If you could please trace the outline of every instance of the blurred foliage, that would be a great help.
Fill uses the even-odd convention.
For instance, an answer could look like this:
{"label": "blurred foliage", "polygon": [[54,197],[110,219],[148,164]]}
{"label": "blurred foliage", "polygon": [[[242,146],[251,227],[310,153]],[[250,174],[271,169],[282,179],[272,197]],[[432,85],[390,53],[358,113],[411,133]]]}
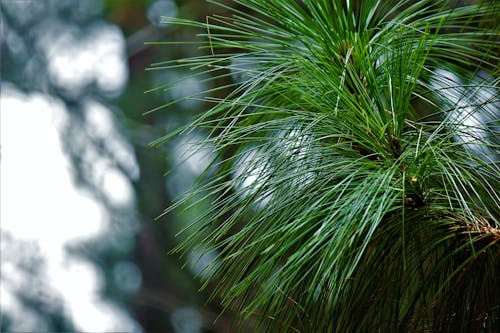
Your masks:
{"label": "blurred foliage", "polygon": [[[105,297],[124,306],[145,332],[181,332],[183,318],[175,324],[172,318],[178,318],[179,309],[194,308],[202,317],[203,332],[232,332],[232,317],[223,316],[213,323],[220,311],[219,305],[207,302],[207,294],[198,292],[199,286],[188,269],[181,269],[179,259],[166,253],[175,245],[173,219],[168,216],[159,222],[154,220],[174,197],[170,192],[165,173],[171,167],[173,146],[154,149],[148,145],[166,131],[184,125],[203,105],[189,103],[145,116],[145,112],[176,97],[166,92],[144,94],[144,89],[169,82],[185,74],[178,72],[153,73],[144,69],[157,59],[191,56],[199,52],[194,46],[164,48],[144,45],[145,41],[169,40],[194,35],[192,29],[181,29],[159,24],[159,16],[172,14],[160,12],[171,8],[173,14],[199,19],[213,8],[204,1],[100,0],[16,1],[6,0],[1,3],[2,36],[1,79],[3,84],[8,82],[27,93],[42,92],[63,102],[67,110],[68,121],[60,131],[65,151],[71,162],[74,181],[104,205],[109,212],[112,233],[103,235],[98,239],[72,245],[67,251],[73,255],[89,260],[103,272],[105,283],[102,292]],[[58,50],[47,51],[58,39],[58,33],[70,32],[74,37],[74,43],[81,43],[93,29],[112,25],[118,26],[125,42],[123,52],[128,70],[128,80],[124,87],[111,92],[103,91],[96,81],[87,82],[79,91],[63,88],[50,72],[50,65]],[[92,160],[87,160],[85,151],[97,151],[107,163],[119,169],[128,177],[135,193],[135,207],[119,207],[107,199],[92,170]],[[116,157],[113,146],[108,145],[110,138],[93,136],[91,125],[86,117],[86,104],[88,100],[96,101],[112,111],[119,134],[132,149],[140,174],[135,177],[128,162]],[[51,299],[54,304],[48,308],[48,300],[26,292],[17,296],[21,301],[45,320],[45,331],[72,331],[71,320],[58,310],[57,300]],[[142,284],[139,290],[130,293],[119,286],[113,269],[121,262],[133,262],[141,272]],[[2,332],[9,330],[13,320],[2,315]],[[8,235],[2,235],[2,243],[15,244],[15,239],[8,240]],[[26,271],[27,278],[37,276],[37,271]],[[25,256],[35,255],[25,249]],[[175,174],[182,179],[183,174]]]}

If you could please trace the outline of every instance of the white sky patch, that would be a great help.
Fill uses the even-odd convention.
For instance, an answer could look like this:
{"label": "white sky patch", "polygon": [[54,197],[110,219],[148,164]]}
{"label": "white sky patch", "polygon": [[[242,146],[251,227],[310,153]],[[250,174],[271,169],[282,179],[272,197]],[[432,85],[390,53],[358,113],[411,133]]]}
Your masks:
{"label": "white sky patch", "polygon": [[[86,239],[93,238],[107,230],[107,217],[105,211],[98,202],[74,188],[71,180],[69,164],[61,148],[61,142],[55,124],[63,119],[64,109],[62,103],[40,94],[25,95],[4,84],[0,101],[1,114],[0,207],[1,231],[9,233],[14,240],[33,241],[38,247],[46,265],[44,272],[47,276],[47,282],[63,299],[65,309],[79,331],[88,332],[141,332],[140,328],[122,309],[100,298],[100,290],[103,280],[98,269],[89,262],[85,262],[66,253],[65,246]],[[7,314],[29,318],[32,314],[26,312],[15,298],[16,289],[23,288],[23,283],[29,283],[9,260],[2,255],[1,260],[2,278],[6,277],[11,283],[2,287],[0,295],[0,305]],[[113,174],[107,182],[110,187],[120,183]],[[25,322],[26,326],[37,325],[36,318]],[[28,326],[19,329],[31,331]]]}
{"label": "white sky patch", "polygon": [[153,25],[161,27],[166,25],[161,22],[161,17],[175,17],[177,14],[177,7],[173,0],[156,0],[148,7],[147,12],[147,16],[149,20]]}

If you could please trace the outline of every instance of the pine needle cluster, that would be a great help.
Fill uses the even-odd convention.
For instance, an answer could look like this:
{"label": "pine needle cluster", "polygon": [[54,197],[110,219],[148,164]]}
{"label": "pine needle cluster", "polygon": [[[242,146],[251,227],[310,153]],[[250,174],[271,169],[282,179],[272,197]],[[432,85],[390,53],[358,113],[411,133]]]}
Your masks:
{"label": "pine needle cluster", "polygon": [[[437,332],[494,331],[500,327],[500,269],[499,144],[498,43],[500,3],[495,1],[459,6],[449,1],[323,0],[233,0],[239,6],[227,6],[230,16],[210,16],[205,23],[168,18],[168,22],[198,28],[205,41],[200,43],[207,55],[151,65],[152,69],[187,67],[196,75],[212,80],[231,79],[228,85],[215,86],[203,95],[185,96],[215,103],[186,127],[157,141],[157,145],[176,135],[197,131],[207,135],[197,148],[210,147],[214,152],[214,159],[195,187],[167,211],[180,207],[189,210],[203,202],[210,204],[183,232],[187,239],[175,250],[182,253],[196,247],[219,253],[208,268],[222,303],[268,332]],[[230,90],[223,98],[210,97],[213,92]]]}

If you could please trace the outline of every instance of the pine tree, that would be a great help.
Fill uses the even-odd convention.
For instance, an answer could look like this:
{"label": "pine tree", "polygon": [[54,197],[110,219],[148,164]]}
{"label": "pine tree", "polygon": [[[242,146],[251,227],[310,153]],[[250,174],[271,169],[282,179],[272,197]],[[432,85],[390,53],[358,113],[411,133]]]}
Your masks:
{"label": "pine tree", "polygon": [[[455,6],[451,1],[249,0],[234,0],[239,7],[226,6],[229,16],[210,16],[204,23],[171,18],[168,22],[199,28],[205,41],[200,43],[206,55],[156,64],[151,68],[184,67],[215,82],[232,77],[230,85],[216,86],[201,97],[214,104],[186,127],[155,142],[160,145],[174,136],[197,131],[208,135],[197,147],[210,147],[216,153],[212,162],[191,191],[166,211],[181,208],[188,211],[205,204],[208,208],[182,233],[188,235],[176,251],[184,253],[195,247],[219,253],[208,268],[217,284],[215,294],[225,306],[241,313],[243,326],[250,319],[266,332],[441,332],[496,331],[500,326],[500,241],[498,112],[498,42],[500,2]],[[213,92],[231,90],[222,98],[210,97]]]}

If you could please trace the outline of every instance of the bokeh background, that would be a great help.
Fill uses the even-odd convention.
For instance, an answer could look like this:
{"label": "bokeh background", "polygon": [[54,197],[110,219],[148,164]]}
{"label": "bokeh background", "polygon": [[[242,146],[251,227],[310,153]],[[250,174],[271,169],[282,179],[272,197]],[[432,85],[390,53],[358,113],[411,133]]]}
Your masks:
{"label": "bokeh background", "polygon": [[[161,22],[161,16],[187,18],[204,21],[207,14],[224,13],[224,8],[211,5],[202,0],[2,0],[0,6],[1,88],[0,105],[1,139],[0,162],[1,172],[0,233],[1,237],[0,332],[232,332],[236,330],[233,315],[228,311],[219,316],[221,309],[216,302],[208,301],[211,285],[204,291],[199,291],[201,283],[195,277],[215,254],[193,248],[192,255],[182,259],[168,253],[180,240],[175,234],[190,221],[190,215],[169,214],[156,219],[175,197],[186,190],[206,165],[210,152],[199,151],[194,156],[186,155],[195,139],[204,133],[193,133],[156,148],[150,146],[151,142],[183,125],[208,106],[198,99],[186,99],[174,105],[167,105],[172,101],[210,88],[203,78],[189,76],[185,69],[145,70],[150,64],[209,52],[188,44],[180,46],[150,44],[145,42],[183,40],[196,41],[201,31],[173,26]],[[162,85],[174,86],[168,93],[162,89],[147,91]],[[182,161],[183,167],[167,172]],[[154,113],[147,112],[164,105]],[[193,263],[183,268],[184,261]]]}

